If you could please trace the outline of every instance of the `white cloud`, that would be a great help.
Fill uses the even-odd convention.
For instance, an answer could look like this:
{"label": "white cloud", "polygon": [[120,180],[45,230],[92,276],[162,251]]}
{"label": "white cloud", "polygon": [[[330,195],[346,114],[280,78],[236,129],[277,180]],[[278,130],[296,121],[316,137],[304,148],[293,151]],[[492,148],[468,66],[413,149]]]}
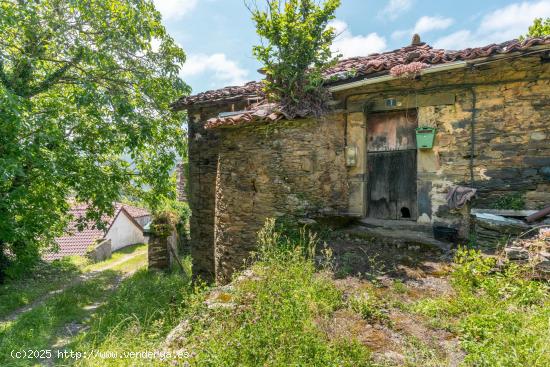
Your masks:
{"label": "white cloud", "polygon": [[375,33],[371,33],[367,35],[353,35],[349,29],[347,23],[340,20],[333,20],[329,25],[333,27],[337,36],[333,43],[331,48],[333,52],[341,54],[345,57],[364,56],[383,51],[387,46],[385,38]]}
{"label": "white cloud", "polygon": [[482,18],[478,29],[474,31],[466,30],[460,30],[437,40],[434,45],[439,48],[456,49],[483,46],[488,44],[501,42],[516,38],[522,34],[526,33],[528,28],[536,17],[542,17],[550,15],[550,0],[541,0],[539,1],[515,3],[494,11],[486,15]]}
{"label": "white cloud", "polygon": [[493,12],[483,17],[480,27],[479,32],[483,34],[497,33],[507,39],[515,38],[522,34],[526,33],[533,20],[538,17],[550,16],[550,0],[541,0],[543,1],[531,2],[515,3]]}
{"label": "white cloud", "polygon": [[379,12],[378,16],[384,18],[388,17],[391,21],[397,18],[402,14],[408,11],[412,6],[413,0],[389,0],[387,5]]}
{"label": "white cloud", "polygon": [[188,56],[187,60],[181,69],[180,74],[182,78],[198,76],[199,75],[208,73],[215,83],[215,84],[230,85],[241,85],[247,82],[248,71],[240,67],[235,61],[228,59],[226,55],[222,53],[216,53],[211,55],[203,54],[197,54]]}
{"label": "white cloud", "polygon": [[464,49],[470,47],[474,47],[475,45],[474,37],[471,31],[467,30],[462,30],[452,33],[437,40],[434,45],[437,48],[448,49],[453,50]]}
{"label": "white cloud", "polygon": [[447,18],[439,16],[429,17],[431,16],[422,16],[416,23],[413,32],[422,35],[422,33],[427,33],[434,30],[441,30],[446,29],[454,23],[454,20],[451,18]]}
{"label": "white cloud", "polygon": [[164,19],[178,19],[193,9],[194,9],[198,2],[198,0],[153,0],[156,8],[162,15]]}
{"label": "white cloud", "polygon": [[425,34],[435,30],[441,30],[446,29],[451,26],[454,22],[453,18],[449,18],[438,16],[423,16],[419,18],[415,25],[412,29],[403,30],[399,30],[392,33],[392,39],[400,39],[407,35],[412,37],[412,35],[416,33],[420,35],[421,37]]}

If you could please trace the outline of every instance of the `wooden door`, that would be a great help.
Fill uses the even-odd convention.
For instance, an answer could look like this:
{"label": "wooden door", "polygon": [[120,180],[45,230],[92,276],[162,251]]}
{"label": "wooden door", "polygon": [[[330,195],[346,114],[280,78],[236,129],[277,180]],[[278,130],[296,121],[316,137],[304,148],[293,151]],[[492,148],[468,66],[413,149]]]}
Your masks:
{"label": "wooden door", "polygon": [[417,216],[417,185],[416,181],[417,175],[415,129],[417,125],[416,116],[416,111],[396,112],[369,115],[367,120],[368,128],[368,144],[367,163],[368,167],[367,200],[368,216],[373,218],[386,219],[396,219],[415,220]]}

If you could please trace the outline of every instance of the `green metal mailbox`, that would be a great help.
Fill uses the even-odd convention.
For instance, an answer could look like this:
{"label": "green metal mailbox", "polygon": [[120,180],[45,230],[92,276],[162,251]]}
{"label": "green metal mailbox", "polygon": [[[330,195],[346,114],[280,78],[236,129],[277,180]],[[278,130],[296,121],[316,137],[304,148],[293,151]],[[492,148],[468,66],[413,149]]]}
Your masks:
{"label": "green metal mailbox", "polygon": [[420,127],[416,129],[416,140],[418,149],[431,149],[433,146],[435,138],[436,128],[430,127]]}

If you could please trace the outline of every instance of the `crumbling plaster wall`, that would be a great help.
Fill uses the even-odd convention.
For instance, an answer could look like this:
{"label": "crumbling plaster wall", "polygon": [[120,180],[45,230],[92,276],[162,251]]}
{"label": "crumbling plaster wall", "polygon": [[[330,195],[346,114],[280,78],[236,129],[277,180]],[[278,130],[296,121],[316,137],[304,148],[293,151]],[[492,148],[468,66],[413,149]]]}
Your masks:
{"label": "crumbling plaster wall", "polygon": [[[472,182],[470,167],[473,162],[473,184],[479,191],[479,198],[474,205],[486,207],[499,197],[513,193],[522,193],[528,209],[534,209],[550,203],[550,80],[550,64],[543,62],[539,55],[487,64],[472,69],[467,68],[423,76],[418,80],[400,79],[385,83],[371,85],[335,94],[348,114],[347,123],[348,143],[357,146],[359,158],[366,157],[366,129],[369,109],[385,109],[383,102],[385,98],[395,98],[399,103],[395,109],[418,108],[419,126],[437,127],[437,132],[434,149],[418,151],[418,186],[419,222],[435,224],[451,225],[463,230],[461,235],[466,236],[465,212],[450,212],[444,197],[452,185],[470,186]],[[351,213],[359,215],[367,211],[365,200],[357,200],[363,197],[367,183],[366,164],[360,160],[357,166],[349,169],[350,191],[349,204]],[[472,122],[473,126],[474,153],[472,158]]]}

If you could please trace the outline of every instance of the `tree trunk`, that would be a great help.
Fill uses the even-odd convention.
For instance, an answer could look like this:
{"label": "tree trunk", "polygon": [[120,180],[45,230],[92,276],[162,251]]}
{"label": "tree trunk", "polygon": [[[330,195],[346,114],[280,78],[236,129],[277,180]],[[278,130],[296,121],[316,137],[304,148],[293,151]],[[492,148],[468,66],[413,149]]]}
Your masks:
{"label": "tree trunk", "polygon": [[1,239],[0,242],[0,284],[2,284],[5,282],[6,272],[8,265],[9,262],[5,251],[6,251],[5,244]]}

